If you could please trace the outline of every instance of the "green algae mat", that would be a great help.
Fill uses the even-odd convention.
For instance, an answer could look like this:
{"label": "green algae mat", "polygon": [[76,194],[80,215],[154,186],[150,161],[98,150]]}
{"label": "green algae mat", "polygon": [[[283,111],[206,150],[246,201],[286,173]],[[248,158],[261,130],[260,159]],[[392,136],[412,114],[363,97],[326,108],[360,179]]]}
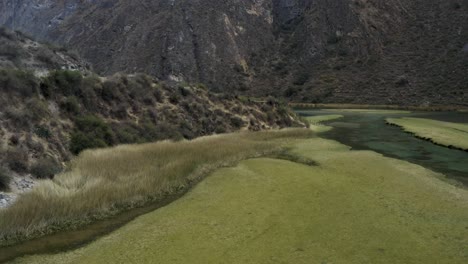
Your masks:
{"label": "green algae mat", "polygon": [[437,144],[445,146],[450,146],[468,151],[468,124],[453,123],[421,118],[411,118],[391,118],[387,119],[387,123],[399,126],[405,131],[414,134],[415,136],[429,140]]}
{"label": "green algae mat", "polygon": [[350,151],[348,147],[332,141],[318,138],[304,141],[290,149],[296,155],[301,155],[317,162],[318,166],[309,166],[283,160],[266,158],[247,160],[232,168],[220,169],[198,185],[185,196],[168,206],[138,218],[116,231],[80,249],[57,254],[25,257],[16,261],[20,263],[240,263],[442,263],[468,263],[468,191],[457,188],[439,179],[439,175],[422,167],[398,160],[387,158],[370,151]]}

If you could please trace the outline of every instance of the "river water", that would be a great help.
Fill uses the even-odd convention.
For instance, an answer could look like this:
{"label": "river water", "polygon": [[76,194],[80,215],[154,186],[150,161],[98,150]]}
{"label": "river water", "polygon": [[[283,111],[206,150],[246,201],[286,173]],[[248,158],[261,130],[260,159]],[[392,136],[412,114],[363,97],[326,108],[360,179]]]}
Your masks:
{"label": "river water", "polygon": [[430,142],[416,138],[409,134],[404,132],[398,127],[387,125],[385,119],[389,117],[412,117],[425,118],[443,121],[461,123],[468,123],[468,113],[450,112],[416,112],[405,114],[386,112],[385,111],[372,113],[366,112],[355,112],[335,110],[312,110],[308,111],[299,111],[299,115],[308,116],[331,114],[339,114],[344,116],[344,118],[325,123],[335,129],[321,134],[322,137],[335,140],[341,143],[349,146],[356,150],[372,150],[387,156],[408,161],[425,167],[434,171],[442,173],[449,178],[454,179],[468,186],[468,152],[448,148],[436,145]]}

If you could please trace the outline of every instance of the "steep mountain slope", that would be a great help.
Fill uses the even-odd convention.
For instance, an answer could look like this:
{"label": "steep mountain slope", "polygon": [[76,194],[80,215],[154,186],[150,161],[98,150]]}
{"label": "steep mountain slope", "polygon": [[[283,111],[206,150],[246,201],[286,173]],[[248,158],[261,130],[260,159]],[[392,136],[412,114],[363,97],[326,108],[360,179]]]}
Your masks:
{"label": "steep mountain slope", "polygon": [[467,84],[468,52],[463,50],[468,41],[468,2],[461,0],[249,0],[242,1],[192,0],[163,1],[157,0],[126,1],[122,0],[64,0],[60,1],[42,0],[7,0],[0,3],[0,23],[14,29],[19,29],[42,39],[76,48],[101,74],[110,74],[121,71],[132,73],[142,71],[157,77],[206,83],[212,90],[227,90],[262,96],[269,94],[288,97],[295,101],[317,102],[400,104],[424,105],[429,104],[467,105]]}
{"label": "steep mountain slope", "polygon": [[[118,144],[137,143],[168,139],[191,139],[199,136],[243,130],[257,130],[295,126],[304,126],[286,107],[271,99],[265,102],[255,102],[230,95],[210,93],[203,85],[193,85],[186,83],[164,82],[144,74],[117,74],[106,77],[101,77],[80,66],[83,61],[79,58],[70,58],[63,49],[49,49],[47,45],[38,43],[18,33],[0,30],[0,191],[9,187],[7,180],[13,175],[26,175],[30,173],[39,178],[52,177],[73,154],[77,154],[86,149],[112,146]],[[15,56],[5,56],[5,46],[15,47]],[[41,59],[40,54],[48,54],[48,60]]]}
{"label": "steep mountain slope", "polygon": [[90,71],[90,65],[79,57],[75,52],[69,51],[63,48],[39,43],[29,38],[20,32],[12,32],[4,28],[0,27],[0,68],[19,69],[31,71],[38,75],[47,75],[50,69],[78,70],[84,73]]}

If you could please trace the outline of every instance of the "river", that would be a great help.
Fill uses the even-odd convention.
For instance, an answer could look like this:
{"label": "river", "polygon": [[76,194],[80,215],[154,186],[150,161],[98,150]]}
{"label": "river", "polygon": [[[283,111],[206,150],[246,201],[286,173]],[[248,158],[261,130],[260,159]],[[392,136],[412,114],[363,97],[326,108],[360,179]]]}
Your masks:
{"label": "river", "polygon": [[331,126],[335,128],[320,135],[328,139],[332,139],[349,146],[356,150],[372,150],[387,156],[404,160],[420,165],[445,175],[449,178],[457,180],[468,187],[468,153],[463,151],[448,148],[436,145],[430,142],[416,138],[397,127],[387,125],[385,119],[389,117],[413,117],[433,119],[447,122],[468,123],[468,113],[454,112],[428,112],[394,113],[385,111],[372,113],[367,112],[363,112],[332,110],[312,110],[308,111],[298,111],[301,116],[311,116],[329,114],[339,114],[344,116],[344,118],[328,122],[327,125]]}

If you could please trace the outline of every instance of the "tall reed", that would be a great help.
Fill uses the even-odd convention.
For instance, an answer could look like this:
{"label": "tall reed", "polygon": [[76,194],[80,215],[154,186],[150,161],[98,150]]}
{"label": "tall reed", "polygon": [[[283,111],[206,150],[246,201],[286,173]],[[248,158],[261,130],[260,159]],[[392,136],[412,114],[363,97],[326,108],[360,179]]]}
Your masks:
{"label": "tall reed", "polygon": [[169,195],[186,190],[215,169],[233,164],[244,159],[266,155],[282,150],[290,140],[311,136],[312,131],[305,129],[289,129],[287,130],[250,133],[239,133],[204,137],[191,141],[171,142],[167,141],[138,145],[125,145],[112,148],[84,152],[72,162],[70,170],[50,180],[41,181],[31,192],[21,195],[13,206],[0,212],[0,246],[65,229],[72,229],[93,221],[111,216],[125,210],[159,200]]}

